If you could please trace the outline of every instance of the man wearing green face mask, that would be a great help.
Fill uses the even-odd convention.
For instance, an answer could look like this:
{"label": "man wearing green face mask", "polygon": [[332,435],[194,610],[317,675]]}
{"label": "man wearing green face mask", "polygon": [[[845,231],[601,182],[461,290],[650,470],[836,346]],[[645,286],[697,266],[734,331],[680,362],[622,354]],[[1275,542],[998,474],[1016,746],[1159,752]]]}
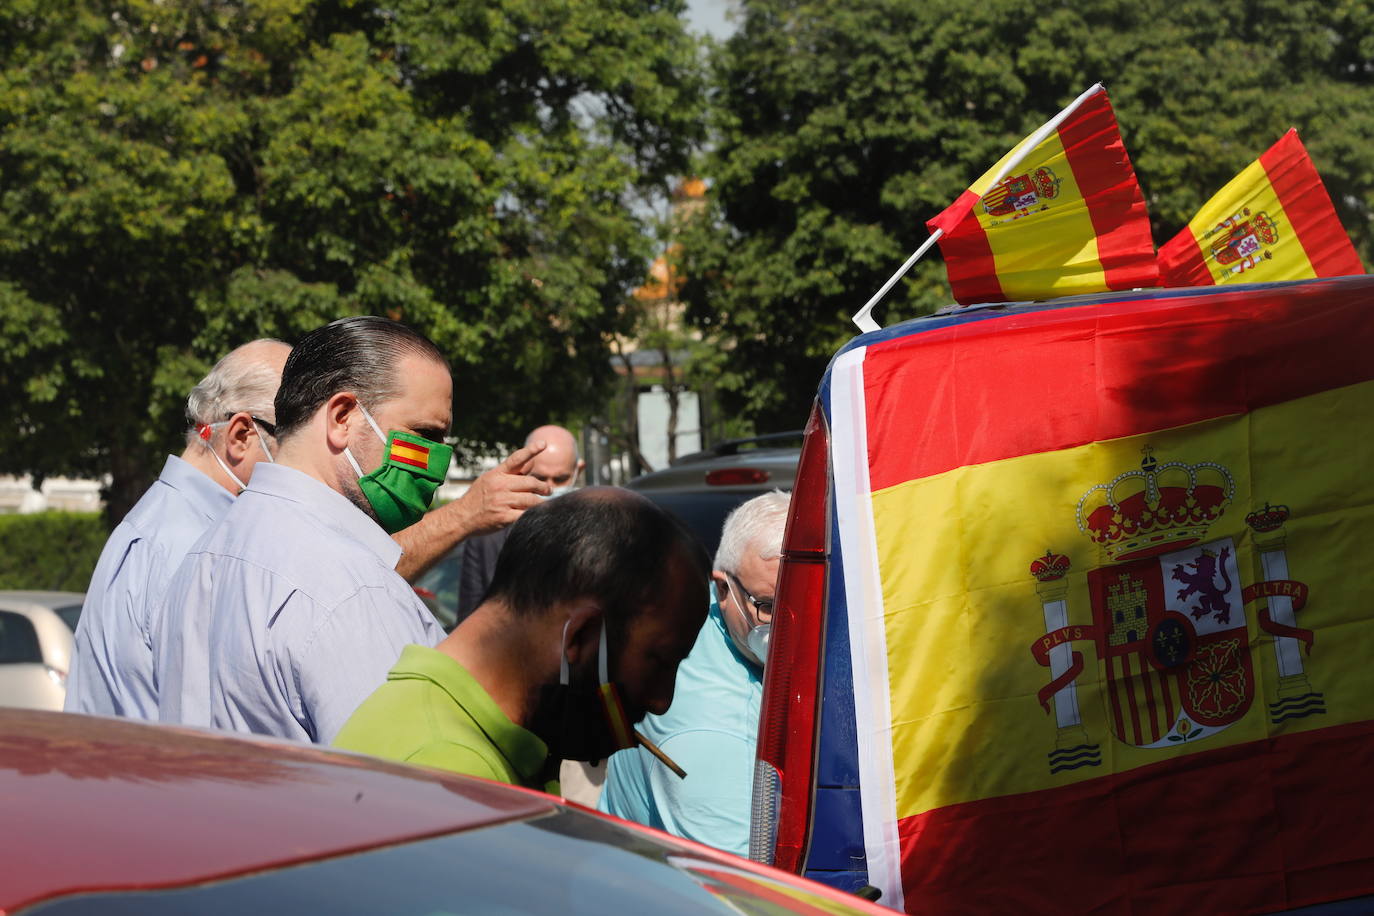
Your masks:
{"label": "man wearing green face mask", "polygon": [[391,536],[422,516],[448,467],[452,385],[445,360],[430,341],[402,324],[382,318],[364,317],[338,320],[303,337],[287,361],[276,399],[277,463],[260,470],[220,523],[190,551],[164,594],[164,631],[156,636],[161,720],[321,742],[330,740],[350,712],[382,681],[404,644],[434,645],[444,634],[395,568],[403,550]]}

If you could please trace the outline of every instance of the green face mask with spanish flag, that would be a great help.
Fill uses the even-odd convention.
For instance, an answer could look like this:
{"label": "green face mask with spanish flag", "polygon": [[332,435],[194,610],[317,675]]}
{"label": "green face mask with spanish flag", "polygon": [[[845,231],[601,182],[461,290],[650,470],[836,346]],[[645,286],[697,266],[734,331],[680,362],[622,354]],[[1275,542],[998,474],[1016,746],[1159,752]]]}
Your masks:
{"label": "green face mask with spanish flag", "polygon": [[384,435],[367,410],[359,404],[363,416],[385,446],[384,457],[380,467],[365,475],[349,449],[345,448],[345,454],[358,476],[360,488],[380,524],[390,535],[418,522],[432,503],[435,491],[445,480],[452,456],[452,447],[408,433],[392,430],[389,436]]}

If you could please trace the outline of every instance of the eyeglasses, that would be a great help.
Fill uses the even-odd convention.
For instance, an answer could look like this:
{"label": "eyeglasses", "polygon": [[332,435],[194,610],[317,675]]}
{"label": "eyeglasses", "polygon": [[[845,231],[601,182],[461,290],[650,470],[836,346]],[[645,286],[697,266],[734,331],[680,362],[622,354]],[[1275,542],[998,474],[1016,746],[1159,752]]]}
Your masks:
{"label": "eyeglasses", "polygon": [[754,609],[761,622],[766,623],[770,622],[774,605],[774,599],[770,598],[763,599],[753,596],[745,587],[735,574],[725,574],[731,579]]}
{"label": "eyeglasses", "polygon": [[250,414],[250,418],[271,436],[276,438],[276,428],[275,424]]}

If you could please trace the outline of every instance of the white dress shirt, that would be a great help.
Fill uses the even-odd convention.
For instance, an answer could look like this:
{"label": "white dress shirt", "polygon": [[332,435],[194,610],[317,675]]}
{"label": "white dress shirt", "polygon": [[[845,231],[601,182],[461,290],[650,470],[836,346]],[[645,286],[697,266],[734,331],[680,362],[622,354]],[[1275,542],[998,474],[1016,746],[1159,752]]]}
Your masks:
{"label": "white dress shirt", "polygon": [[374,521],[341,494],[300,471],[285,466],[259,464],[248,487],[218,525],[190,550],[165,592],[161,631],[153,632],[162,720],[327,744],[358,705],[381,683],[407,643],[434,646],[444,635],[436,620],[394,568],[402,552],[398,544]]}
{"label": "white dress shirt", "polygon": [[64,707],[67,711],[157,720],[158,714],[151,635],[153,615],[169,580],[189,548],[233,504],[231,493],[179,457],[169,456],[159,477],[114,530],[102,550],[85,598],[75,635],[75,647]]}

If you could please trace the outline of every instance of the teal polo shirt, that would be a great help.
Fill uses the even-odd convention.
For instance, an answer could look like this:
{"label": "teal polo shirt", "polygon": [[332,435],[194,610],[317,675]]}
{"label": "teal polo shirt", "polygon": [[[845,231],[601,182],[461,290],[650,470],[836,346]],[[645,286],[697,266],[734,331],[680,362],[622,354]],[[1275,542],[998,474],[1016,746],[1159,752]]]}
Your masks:
{"label": "teal polo shirt", "polygon": [[395,760],[434,767],[516,785],[558,793],[556,770],[552,781],[545,779],[548,748],[538,736],[511,721],[484,689],[461,664],[439,650],[408,644],[383,684],[364,701],[340,729],[333,746]]}
{"label": "teal polo shirt", "polygon": [[611,757],[598,809],[742,856],[748,853],[754,759],[762,692],[762,670],[739,652],[727,632],[720,608],[713,599],[708,616],[689,655],[678,668],[672,705],[665,715],[647,715],[638,729],[688,772],[683,781],[643,748],[624,749]]}

